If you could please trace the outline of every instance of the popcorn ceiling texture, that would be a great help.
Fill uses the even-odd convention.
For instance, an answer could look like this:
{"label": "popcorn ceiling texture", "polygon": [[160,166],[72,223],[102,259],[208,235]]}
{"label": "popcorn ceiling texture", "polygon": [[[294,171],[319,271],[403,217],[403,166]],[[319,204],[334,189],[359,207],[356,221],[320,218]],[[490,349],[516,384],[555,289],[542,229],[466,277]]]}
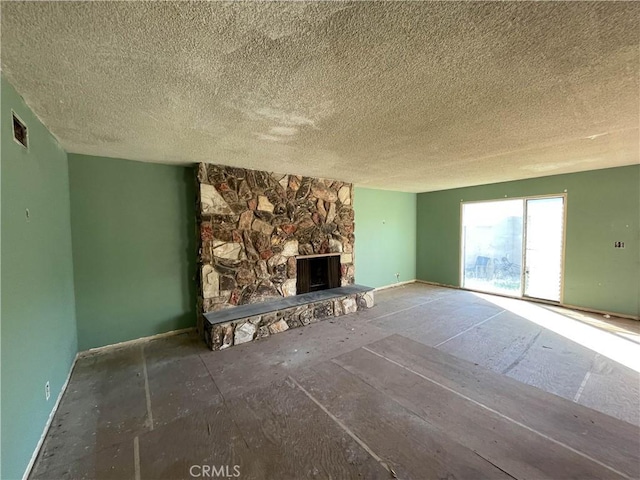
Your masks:
{"label": "popcorn ceiling texture", "polygon": [[289,3],[213,2],[2,2],[2,70],[37,114],[69,152],[169,163],[205,162],[325,178],[336,178],[362,186],[409,191],[426,191],[638,163],[640,3],[628,2],[293,2]]}

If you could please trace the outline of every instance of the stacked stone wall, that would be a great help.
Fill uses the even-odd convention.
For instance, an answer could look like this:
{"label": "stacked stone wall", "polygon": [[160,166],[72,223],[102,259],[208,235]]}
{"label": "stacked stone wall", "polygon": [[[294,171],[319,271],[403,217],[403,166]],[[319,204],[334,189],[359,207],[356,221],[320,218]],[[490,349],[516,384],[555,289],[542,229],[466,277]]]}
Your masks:
{"label": "stacked stone wall", "polygon": [[354,283],[354,234],[353,185],[341,181],[273,173],[202,163],[197,166],[197,179],[199,191],[198,211],[199,247],[198,261],[200,270],[198,296],[199,328],[204,334],[202,314],[235,306],[289,296],[296,294],[296,257],[305,255],[340,254],[341,266],[341,286]]}

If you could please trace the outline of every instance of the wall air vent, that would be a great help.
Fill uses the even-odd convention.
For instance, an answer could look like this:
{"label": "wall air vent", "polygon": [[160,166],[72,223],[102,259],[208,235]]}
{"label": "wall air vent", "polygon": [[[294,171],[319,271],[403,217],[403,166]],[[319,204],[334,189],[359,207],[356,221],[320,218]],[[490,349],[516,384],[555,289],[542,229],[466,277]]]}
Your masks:
{"label": "wall air vent", "polygon": [[12,116],[13,134],[14,140],[25,148],[28,148],[28,136],[27,127],[23,121],[12,111]]}

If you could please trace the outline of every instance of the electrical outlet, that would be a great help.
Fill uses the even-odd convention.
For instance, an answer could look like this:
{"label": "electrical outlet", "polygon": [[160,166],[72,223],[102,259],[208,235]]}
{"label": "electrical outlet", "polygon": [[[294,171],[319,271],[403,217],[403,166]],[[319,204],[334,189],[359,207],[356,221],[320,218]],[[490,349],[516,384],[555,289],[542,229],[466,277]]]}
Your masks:
{"label": "electrical outlet", "polygon": [[624,242],[616,241],[618,242],[614,242],[614,248],[620,248],[624,249],[625,247],[625,246]]}
{"label": "electrical outlet", "polygon": [[45,395],[47,402],[50,398],[50,383],[48,380],[45,385]]}

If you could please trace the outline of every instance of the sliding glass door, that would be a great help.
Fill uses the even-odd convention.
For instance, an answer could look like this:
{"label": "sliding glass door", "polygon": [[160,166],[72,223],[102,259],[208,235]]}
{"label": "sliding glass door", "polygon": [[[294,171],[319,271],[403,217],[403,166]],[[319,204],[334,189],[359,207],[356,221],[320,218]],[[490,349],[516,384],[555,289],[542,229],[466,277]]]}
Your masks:
{"label": "sliding glass door", "polygon": [[520,297],[525,296],[560,302],[561,293],[562,261],[564,230],[564,196],[529,198],[462,203],[462,286],[469,289]]}

